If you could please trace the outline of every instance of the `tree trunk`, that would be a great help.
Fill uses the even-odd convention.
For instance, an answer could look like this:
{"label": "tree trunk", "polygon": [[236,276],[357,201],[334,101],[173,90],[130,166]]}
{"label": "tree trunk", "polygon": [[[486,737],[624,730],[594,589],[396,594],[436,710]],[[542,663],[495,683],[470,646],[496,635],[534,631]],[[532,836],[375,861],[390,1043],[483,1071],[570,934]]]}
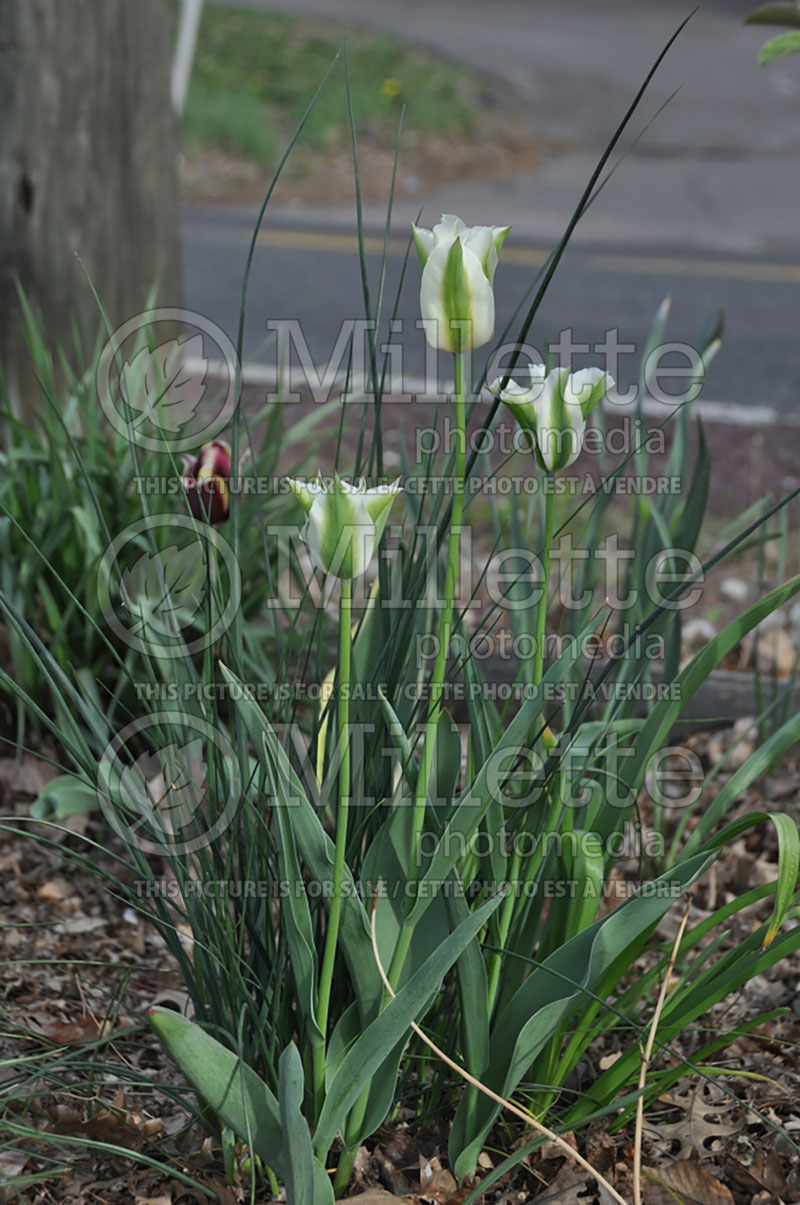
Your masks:
{"label": "tree trunk", "polygon": [[164,0],[0,0],[0,362],[13,400],[28,405],[36,392],[19,326],[18,282],[41,315],[48,347],[72,345],[76,327],[85,355],[92,352],[101,318],[80,261],[82,261],[113,327],[142,310],[154,285],[161,305],[179,305],[180,273],[177,219],[177,127],[170,101],[171,7]]}

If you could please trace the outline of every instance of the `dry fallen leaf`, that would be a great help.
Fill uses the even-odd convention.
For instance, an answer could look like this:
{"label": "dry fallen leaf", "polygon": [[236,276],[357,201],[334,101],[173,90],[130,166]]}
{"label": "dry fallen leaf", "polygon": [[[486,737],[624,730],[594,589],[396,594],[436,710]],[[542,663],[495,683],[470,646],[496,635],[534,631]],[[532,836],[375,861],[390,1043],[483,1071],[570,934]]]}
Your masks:
{"label": "dry fallen leaf", "polygon": [[753,1157],[752,1162],[748,1165],[739,1158],[730,1157],[726,1162],[726,1178],[751,1196],[753,1200],[760,1194],[766,1193],[781,1199],[795,1200],[788,1185],[779,1156],[774,1151],[768,1152],[757,1150]]}
{"label": "dry fallen leaf", "polygon": [[729,1189],[713,1176],[703,1164],[694,1158],[674,1162],[658,1169],[646,1168],[642,1170],[646,1176],[685,1202],[693,1202],[697,1205],[733,1205],[733,1196]]}
{"label": "dry fallen leaf", "polygon": [[56,1110],[56,1120],[51,1128],[55,1132],[75,1135],[84,1134],[101,1142],[132,1148],[138,1147],[142,1141],[140,1133],[116,1113],[103,1109],[86,1121],[73,1111],[59,1106]]}
{"label": "dry fallen leaf", "polygon": [[682,1117],[672,1122],[658,1122],[648,1118],[645,1122],[645,1132],[650,1140],[671,1144],[677,1141],[680,1147],[675,1153],[679,1160],[687,1160],[695,1151],[701,1154],[706,1151],[706,1143],[715,1138],[727,1137],[742,1130],[744,1119],[731,1120],[731,1103],[719,1104],[709,1099],[707,1085],[698,1089],[693,1087],[681,1092],[674,1092],[661,1098],[661,1103],[680,1108],[684,1111]]}
{"label": "dry fallen leaf", "polygon": [[76,935],[93,932],[105,928],[108,924],[108,918],[101,917],[79,916],[58,922],[60,934]]}
{"label": "dry fallen leaf", "polygon": [[20,799],[34,800],[46,785],[59,774],[57,768],[35,757],[23,755],[19,758],[0,758],[0,801],[5,808]]}
{"label": "dry fallen leaf", "polygon": [[601,1071],[604,1071],[611,1067],[617,1061],[622,1057],[622,1051],[617,1051],[601,1057],[598,1064]]}
{"label": "dry fallen leaf", "polygon": [[30,1152],[19,1151],[12,1149],[0,1150],[0,1178],[4,1179],[19,1175],[24,1169],[30,1158],[32,1157]]}
{"label": "dry fallen leaf", "polygon": [[379,1144],[373,1150],[373,1160],[378,1170],[379,1175],[382,1181],[391,1186],[391,1190],[396,1197],[401,1196],[410,1191],[410,1183],[403,1173],[398,1169],[393,1161]]}
{"label": "dry fallen leaf", "polygon": [[[586,1193],[589,1177],[569,1159],[565,1159],[556,1176],[548,1182],[543,1194],[549,1199],[557,1200],[559,1205],[585,1205],[588,1199]],[[611,1197],[607,1194],[610,1205]]]}
{"label": "dry fallen leaf", "polygon": [[784,1196],[786,1192],[786,1180],[780,1159],[775,1152],[757,1151],[752,1166],[748,1169],[751,1176],[768,1191],[777,1196]]}
{"label": "dry fallen leaf", "polygon": [[448,1202],[457,1190],[457,1184],[450,1171],[442,1167],[440,1160],[435,1156],[429,1160],[420,1155],[420,1198],[425,1201],[434,1202]]}
{"label": "dry fallen leaf", "polygon": [[95,1041],[108,1036],[112,1029],[111,1023],[103,1018],[97,1018],[88,1014],[76,1021],[67,1021],[47,1020],[40,1022],[37,1027],[44,1037],[58,1044],[69,1045],[81,1044]]}
{"label": "dry fallen leaf", "polygon": [[36,890],[36,899],[40,901],[46,901],[59,902],[69,898],[74,894],[72,887],[62,878],[57,878],[45,882],[39,885]]}
{"label": "dry fallen leaf", "polygon": [[378,1188],[372,1188],[354,1197],[348,1198],[348,1205],[397,1205],[398,1200],[397,1196]]}

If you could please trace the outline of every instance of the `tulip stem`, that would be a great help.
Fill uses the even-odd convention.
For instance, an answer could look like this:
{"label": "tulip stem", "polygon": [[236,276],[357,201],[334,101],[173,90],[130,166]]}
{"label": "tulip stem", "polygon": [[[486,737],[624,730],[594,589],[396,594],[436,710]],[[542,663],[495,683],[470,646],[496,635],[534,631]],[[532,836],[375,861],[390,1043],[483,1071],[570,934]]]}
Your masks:
{"label": "tulip stem", "polygon": [[314,1063],[314,1082],[317,1111],[321,1108],[324,1097],[325,1056],[332,981],[339,932],[342,902],[342,883],[344,872],[347,834],[350,781],[349,689],[350,683],[352,591],[352,581],[344,577],[341,581],[341,593],[339,613],[339,675],[337,721],[340,751],[339,792],[336,825],[332,891],[319,987],[317,1014],[317,1025],[321,1034],[321,1041],[315,1050]]}
{"label": "tulip stem", "polygon": [[[542,595],[538,604],[536,620],[536,642],[534,652],[532,685],[538,689],[543,674],[551,553],[554,526],[553,501],[552,479],[549,475],[544,478],[545,490],[544,542],[541,555],[542,575]],[[498,948],[492,959],[490,967],[487,992],[490,1017],[496,1004],[504,949],[509,934],[517,897],[518,878],[521,868],[521,859],[519,851],[516,847],[512,853],[508,876],[508,893],[503,903],[499,918]]]}
{"label": "tulip stem", "polygon": [[[446,569],[444,603],[434,666],[430,684],[430,700],[424,736],[424,742],[415,795],[408,878],[415,885],[420,878],[420,846],[426,811],[429,781],[434,764],[438,723],[441,712],[444,679],[452,629],[454,602],[458,584],[460,563],[460,543],[463,513],[466,464],[466,366],[469,353],[454,353],[455,467],[452,479],[453,492]],[[395,986],[404,962],[413,932],[413,926],[404,923],[396,945],[389,974],[390,980]],[[414,904],[413,890],[408,904]]]}
{"label": "tulip stem", "polygon": [[544,650],[546,635],[546,621],[548,609],[548,599],[551,551],[554,524],[553,507],[553,492],[551,487],[554,479],[549,474],[544,478],[545,490],[544,502],[545,506],[545,520],[544,541],[541,556],[543,591],[537,610],[537,622],[536,641],[534,653],[533,680],[534,687],[538,687],[541,681],[544,661]]}

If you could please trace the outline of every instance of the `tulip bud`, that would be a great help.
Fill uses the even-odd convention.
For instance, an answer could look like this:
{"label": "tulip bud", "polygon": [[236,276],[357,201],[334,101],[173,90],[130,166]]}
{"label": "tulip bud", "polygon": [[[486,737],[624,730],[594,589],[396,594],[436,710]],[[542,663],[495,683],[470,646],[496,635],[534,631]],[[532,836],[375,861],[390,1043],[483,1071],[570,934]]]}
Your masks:
{"label": "tulip bud", "polygon": [[498,395],[530,437],[537,462],[542,469],[551,473],[565,469],[576,460],[581,450],[587,419],[592,410],[614,384],[613,377],[598,368],[588,368],[571,375],[568,368],[555,368],[548,373],[544,364],[530,364],[531,387],[526,388],[511,380],[503,391],[499,377],[490,387],[490,391]]}
{"label": "tulip bud", "polygon": [[427,340],[433,347],[458,353],[482,346],[493,337],[495,317],[493,282],[499,254],[510,227],[466,227],[462,220],[452,215],[442,215],[442,221],[430,230],[413,225],[413,236],[422,268],[420,306]]}
{"label": "tulip bud", "polygon": [[367,569],[384,530],[392,503],[401,489],[398,482],[368,489],[363,479],[354,485],[337,477],[326,485],[321,479],[306,481],[287,479],[288,484],[306,512],[307,520],[302,535],[308,546],[314,564],[325,573],[341,578],[350,579],[363,575]]}
{"label": "tulip bud", "polygon": [[195,518],[217,524],[228,518],[230,509],[231,448],[225,441],[213,441],[203,446],[196,458],[185,458],[186,475],[183,480],[183,487],[187,497],[190,511]]}

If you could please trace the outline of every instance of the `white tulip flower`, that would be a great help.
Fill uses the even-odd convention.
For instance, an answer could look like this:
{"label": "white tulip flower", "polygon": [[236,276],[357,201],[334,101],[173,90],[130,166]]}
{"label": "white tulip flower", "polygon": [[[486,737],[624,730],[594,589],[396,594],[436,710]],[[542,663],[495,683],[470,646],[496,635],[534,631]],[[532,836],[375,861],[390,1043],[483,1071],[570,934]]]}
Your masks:
{"label": "white tulip flower", "polygon": [[442,215],[442,221],[430,230],[413,225],[413,236],[422,268],[420,307],[428,342],[434,347],[456,353],[482,346],[493,337],[495,314],[493,282],[499,254],[510,227],[467,227],[461,219],[452,215]]}
{"label": "white tulip flower", "polygon": [[548,373],[544,364],[529,364],[531,384],[526,388],[511,380],[501,392],[499,378],[489,387],[509,409],[523,429],[529,433],[537,461],[541,468],[551,473],[565,469],[576,460],[581,450],[588,416],[594,407],[614,385],[613,377],[598,368],[583,369],[573,374],[566,368],[555,368]]}
{"label": "white tulip flower", "polygon": [[343,579],[357,578],[365,573],[373,556],[387,522],[391,506],[401,489],[399,482],[367,489],[364,479],[352,484],[337,477],[328,485],[320,479],[305,481],[287,479],[287,483],[306,512],[307,520],[302,533],[315,565],[324,572]]}

